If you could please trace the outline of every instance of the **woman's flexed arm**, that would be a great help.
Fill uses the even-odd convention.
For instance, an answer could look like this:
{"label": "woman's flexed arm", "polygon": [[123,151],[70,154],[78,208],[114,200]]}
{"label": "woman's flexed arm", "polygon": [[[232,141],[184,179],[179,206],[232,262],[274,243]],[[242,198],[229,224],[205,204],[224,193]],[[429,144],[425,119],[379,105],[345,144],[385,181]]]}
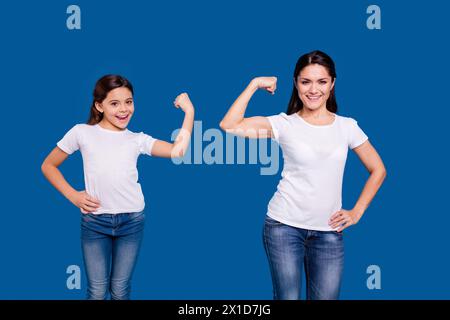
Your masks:
{"label": "woman's flexed arm", "polygon": [[174,102],[175,107],[182,109],[185,114],[184,120],[181,128],[176,138],[174,143],[170,143],[162,140],[157,140],[154,144],[151,152],[152,156],[168,158],[172,158],[183,157],[189,145],[193,126],[194,118],[194,107],[187,93],[183,93],[178,95]]}
{"label": "woman's flexed arm", "polygon": [[246,137],[253,138],[267,138],[272,136],[272,129],[270,123],[265,117],[259,116],[244,118],[245,112],[249,102],[255,92],[259,89],[264,89],[273,95],[276,89],[277,77],[258,77],[253,79],[247,87],[235,101],[226,114],[220,123],[220,127],[227,132]]}

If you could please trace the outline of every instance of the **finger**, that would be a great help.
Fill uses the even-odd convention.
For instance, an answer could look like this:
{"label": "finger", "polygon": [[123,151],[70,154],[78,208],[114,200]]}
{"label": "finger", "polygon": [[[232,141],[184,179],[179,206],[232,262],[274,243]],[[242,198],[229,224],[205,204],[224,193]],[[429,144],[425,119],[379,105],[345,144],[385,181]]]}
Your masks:
{"label": "finger", "polygon": [[344,218],[340,218],[342,219],[336,220],[335,221],[330,223],[329,225],[333,227],[336,227],[348,221]]}
{"label": "finger", "polygon": [[98,208],[98,206],[94,204],[92,204],[85,202],[83,205],[83,207],[85,210],[94,211]]}
{"label": "finger", "polygon": [[85,204],[89,204],[89,205],[94,207],[98,207],[100,206],[100,202],[96,200],[93,200],[86,198],[84,202]]}
{"label": "finger", "polygon": [[96,203],[100,204],[100,201],[94,197],[90,195],[87,194],[86,200],[87,198],[88,200],[93,202]]}
{"label": "finger", "polygon": [[80,211],[81,209],[83,213],[91,213],[91,211],[87,206],[83,205],[80,207]]}
{"label": "finger", "polygon": [[341,211],[337,211],[337,212],[333,214],[330,218],[330,222],[332,222],[332,221],[337,219],[341,217],[342,216],[342,212]]}

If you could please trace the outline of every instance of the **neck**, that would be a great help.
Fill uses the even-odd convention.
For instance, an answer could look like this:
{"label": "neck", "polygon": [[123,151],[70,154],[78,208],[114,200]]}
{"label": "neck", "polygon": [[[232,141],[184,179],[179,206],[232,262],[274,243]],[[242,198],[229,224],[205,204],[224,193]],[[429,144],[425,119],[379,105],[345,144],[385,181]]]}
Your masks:
{"label": "neck", "polygon": [[123,129],[116,126],[111,123],[104,118],[98,123],[102,128],[113,131],[123,131],[127,129],[125,128]]}
{"label": "neck", "polygon": [[304,117],[305,118],[311,118],[318,119],[327,117],[331,115],[331,114],[332,113],[327,110],[325,104],[317,109],[313,110],[306,107],[305,106],[298,112],[300,116]]}

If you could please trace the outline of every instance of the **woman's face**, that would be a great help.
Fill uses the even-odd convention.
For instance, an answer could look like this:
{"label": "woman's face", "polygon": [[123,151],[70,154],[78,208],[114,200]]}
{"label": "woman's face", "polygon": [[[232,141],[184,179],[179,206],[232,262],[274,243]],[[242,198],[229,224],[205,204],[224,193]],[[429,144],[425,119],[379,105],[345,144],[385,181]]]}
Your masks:
{"label": "woman's face", "polygon": [[120,87],[110,91],[107,95],[105,99],[100,103],[96,103],[95,105],[98,111],[103,112],[103,118],[101,122],[107,126],[111,129],[116,130],[122,130],[126,128],[131,118],[134,111],[133,97],[131,92],[128,88],[124,87]]}
{"label": "woman's face", "polygon": [[301,70],[296,80],[296,85],[299,95],[299,97],[303,103],[303,106],[311,110],[315,110],[322,107],[326,108],[326,102],[334,85],[334,81],[329,74],[327,69],[323,66],[318,64],[311,64]]}

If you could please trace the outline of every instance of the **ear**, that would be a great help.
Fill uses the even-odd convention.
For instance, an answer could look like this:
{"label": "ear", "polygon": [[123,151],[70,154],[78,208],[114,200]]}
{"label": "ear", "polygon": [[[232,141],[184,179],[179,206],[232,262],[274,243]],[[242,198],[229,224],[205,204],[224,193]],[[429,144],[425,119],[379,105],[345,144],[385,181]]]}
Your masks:
{"label": "ear", "polygon": [[101,113],[103,113],[103,109],[101,105],[101,103],[95,102],[95,107],[97,110],[98,111]]}
{"label": "ear", "polygon": [[334,87],[336,78],[333,78],[332,83],[330,90],[331,91]]}
{"label": "ear", "polygon": [[298,92],[297,82],[295,76],[293,79],[294,85]]}

